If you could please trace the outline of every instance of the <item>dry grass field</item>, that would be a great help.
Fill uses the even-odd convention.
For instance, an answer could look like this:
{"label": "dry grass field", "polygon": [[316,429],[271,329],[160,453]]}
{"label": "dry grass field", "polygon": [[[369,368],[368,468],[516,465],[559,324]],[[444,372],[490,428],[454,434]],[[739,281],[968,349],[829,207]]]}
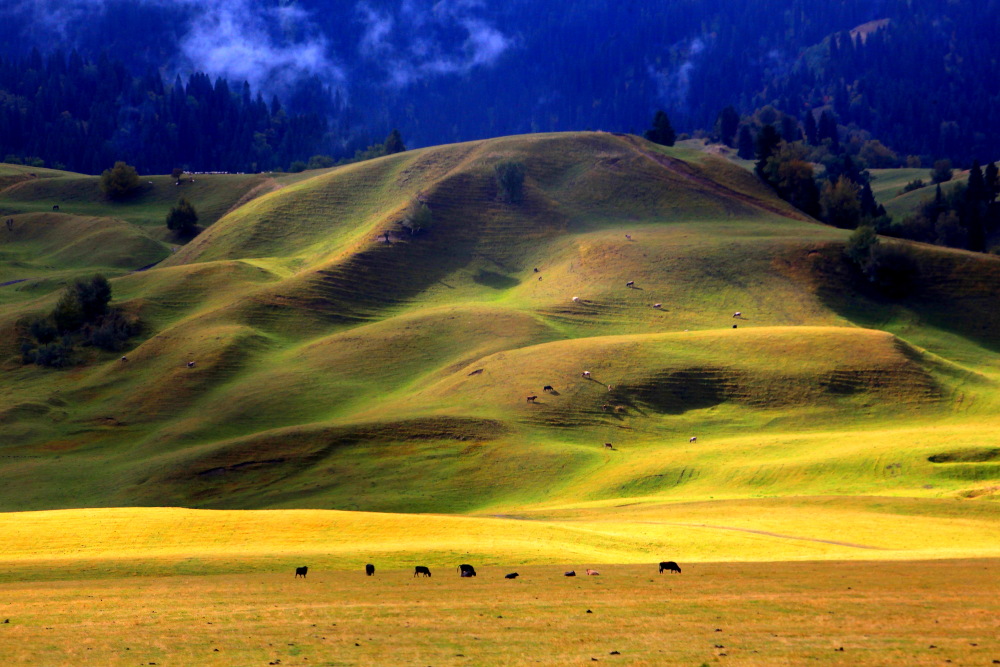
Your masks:
{"label": "dry grass field", "polygon": [[[584,563],[513,568],[481,567],[475,579],[459,579],[454,567],[432,568],[432,578],[413,578],[411,569],[378,570],[371,579],[358,569],[346,571],[311,569],[306,579],[294,578],[290,567],[280,572],[231,575],[151,577],[0,584],[0,640],[5,665],[435,665],[692,665],[962,665],[990,665],[1000,658],[1000,563],[996,560],[944,560],[907,562],[684,563],[682,575],[657,574],[656,564],[599,566],[600,576],[583,576]],[[511,581],[502,576],[516,569],[521,577]],[[562,572],[575,567],[578,577],[564,578]]]}

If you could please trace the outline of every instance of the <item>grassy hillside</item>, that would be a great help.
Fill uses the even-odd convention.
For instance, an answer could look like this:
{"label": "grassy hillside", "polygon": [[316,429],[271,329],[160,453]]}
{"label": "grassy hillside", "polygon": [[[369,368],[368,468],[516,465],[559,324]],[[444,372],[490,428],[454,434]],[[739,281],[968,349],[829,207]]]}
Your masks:
{"label": "grassy hillside", "polygon": [[[946,249],[920,248],[921,279],[906,299],[888,300],[852,271],[841,253],[847,233],[812,222],[779,200],[738,165],[691,148],[666,149],[626,135],[580,133],[514,137],[423,149],[274,182],[263,176],[206,176],[181,186],[212,225],[174,253],[157,226],[179,190],[167,177],[155,177],[133,201],[112,205],[100,198],[94,178],[56,173],[28,177],[13,168],[0,202],[16,221],[0,263],[0,275],[13,280],[35,270],[42,279],[0,287],[0,355],[4,360],[0,394],[0,507],[9,510],[147,505],[213,508],[312,508],[405,512],[520,513],[544,507],[596,507],[624,499],[657,506],[681,500],[887,496],[994,505],[1000,472],[991,448],[1000,430],[995,414],[1000,366],[994,297],[1000,287],[999,260]],[[85,364],[59,371],[20,364],[17,339],[22,318],[51,309],[66,278],[99,269],[113,276],[115,301],[142,318],[144,329],[121,355],[87,350]],[[506,160],[525,164],[524,198],[516,204],[500,201],[493,167]],[[414,199],[432,211],[431,228],[413,236],[400,224]],[[152,270],[128,273],[163,258]]]}

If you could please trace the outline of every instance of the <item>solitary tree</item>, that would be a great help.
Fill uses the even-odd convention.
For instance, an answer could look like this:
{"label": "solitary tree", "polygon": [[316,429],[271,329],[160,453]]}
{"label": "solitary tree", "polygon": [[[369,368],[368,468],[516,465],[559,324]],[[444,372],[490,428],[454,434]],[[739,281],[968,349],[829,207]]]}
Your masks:
{"label": "solitary tree", "polygon": [[667,146],[673,146],[676,140],[676,136],[666,112],[662,110],[659,110],[655,113],[651,128],[644,133],[645,138],[655,143]]}
{"label": "solitary tree", "polygon": [[112,168],[104,171],[99,179],[99,185],[103,193],[111,199],[120,199],[125,197],[135,189],[139,187],[140,181],[135,168],[119,160]]}
{"label": "solitary tree", "polygon": [[431,211],[427,204],[415,198],[411,202],[405,214],[401,224],[408,229],[412,235],[429,229],[433,221],[433,216]]}
{"label": "solitary tree", "polygon": [[169,229],[183,235],[192,233],[196,227],[198,220],[198,216],[193,206],[183,195],[177,202],[177,204],[171,208],[166,217],[166,224]]}
{"label": "solitary tree", "polygon": [[384,141],[384,151],[385,155],[389,155],[406,151],[407,149],[403,142],[401,135],[398,129],[393,129]]}
{"label": "solitary tree", "polygon": [[523,198],[523,185],[525,174],[524,163],[512,161],[506,161],[495,164],[494,171],[498,189],[498,196],[501,201],[512,203],[519,203]]}

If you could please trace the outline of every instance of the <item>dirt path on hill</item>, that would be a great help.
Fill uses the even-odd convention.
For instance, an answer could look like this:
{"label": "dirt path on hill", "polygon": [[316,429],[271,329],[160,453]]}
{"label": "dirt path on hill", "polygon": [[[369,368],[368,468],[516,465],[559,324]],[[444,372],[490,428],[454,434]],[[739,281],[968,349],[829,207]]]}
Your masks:
{"label": "dirt path on hill", "polygon": [[[751,533],[782,539],[803,541],[828,544],[859,549],[871,550],[892,551],[887,548],[847,542],[782,534],[764,530],[707,524],[701,524],[670,522],[644,521],[625,521],[629,523],[633,523],[653,525],[665,525],[689,528],[704,528],[716,530],[724,530]],[[571,522],[575,519],[559,519],[537,518],[514,515],[497,514],[490,517],[495,518],[524,521]],[[601,523],[601,521],[595,521],[587,523]]]}
{"label": "dirt path on hill", "polygon": [[624,135],[616,135],[628,142],[633,148],[671,172],[704,188],[713,191],[722,196],[736,200],[747,205],[765,210],[783,217],[806,221],[813,220],[791,207],[782,207],[739,191],[730,188],[707,177],[683,161],[645,149],[641,146],[635,137]]}

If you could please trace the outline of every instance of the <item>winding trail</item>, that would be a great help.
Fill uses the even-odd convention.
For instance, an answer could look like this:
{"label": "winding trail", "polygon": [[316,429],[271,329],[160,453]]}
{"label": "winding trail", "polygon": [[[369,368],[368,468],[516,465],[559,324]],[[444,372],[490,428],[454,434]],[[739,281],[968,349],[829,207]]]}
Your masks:
{"label": "winding trail", "polygon": [[[653,525],[665,525],[689,528],[701,528],[715,530],[723,530],[750,533],[787,540],[793,540],[827,544],[865,550],[892,551],[888,548],[840,541],[790,535],[755,529],[707,524],[699,524],[675,522],[645,521],[626,521],[630,523]],[[525,521],[543,521],[557,523],[575,520],[536,518],[504,514],[490,515],[495,518]],[[601,521],[593,521],[588,523],[601,523]]]}

